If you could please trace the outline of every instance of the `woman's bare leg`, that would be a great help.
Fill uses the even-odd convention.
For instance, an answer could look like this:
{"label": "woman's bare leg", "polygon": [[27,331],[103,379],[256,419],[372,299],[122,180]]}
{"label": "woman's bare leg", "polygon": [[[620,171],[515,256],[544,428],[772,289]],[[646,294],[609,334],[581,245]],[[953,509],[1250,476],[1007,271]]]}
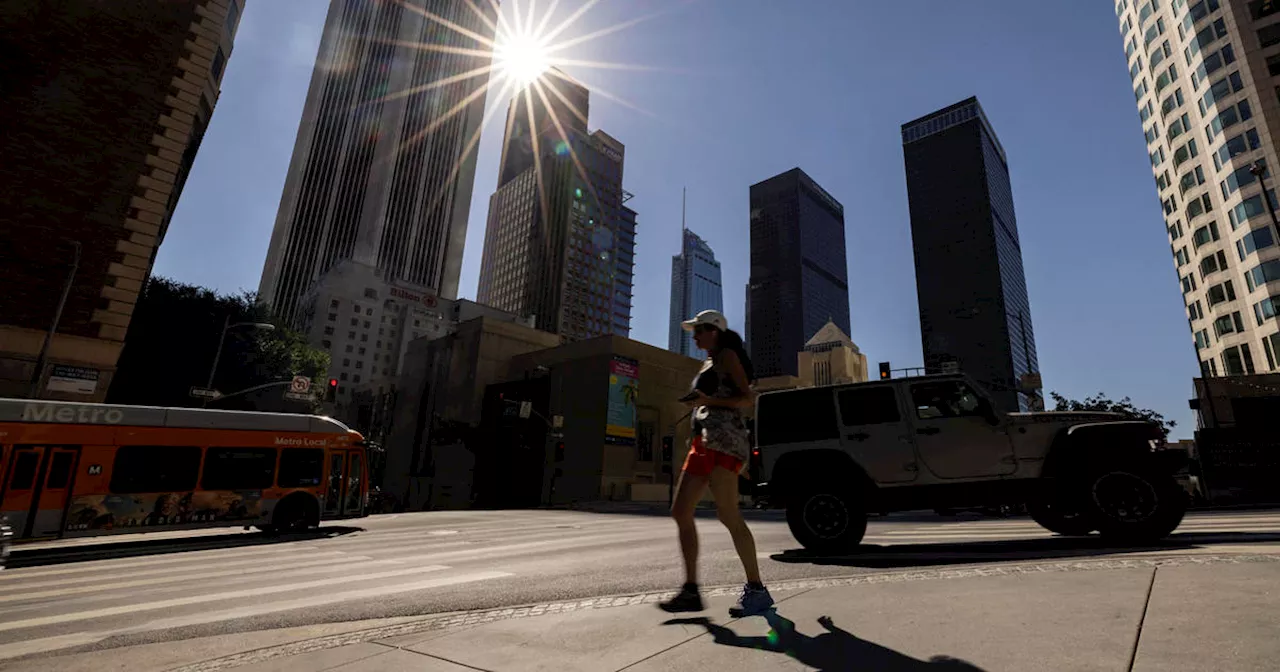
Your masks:
{"label": "woman's bare leg", "polygon": [[706,491],[708,481],[705,477],[695,476],[682,472],[677,487],[671,510],[671,514],[677,525],[679,534],[679,541],[684,564],[687,584],[697,584],[697,574],[698,540],[695,521],[696,506]]}
{"label": "woman's bare leg", "polygon": [[738,474],[722,467],[716,467],[710,476],[709,483],[716,505],[718,518],[728,530],[745,571],[747,582],[751,584],[760,584],[761,580],[758,565],[758,559],[753,536],[742,515],[740,509],[738,482]]}

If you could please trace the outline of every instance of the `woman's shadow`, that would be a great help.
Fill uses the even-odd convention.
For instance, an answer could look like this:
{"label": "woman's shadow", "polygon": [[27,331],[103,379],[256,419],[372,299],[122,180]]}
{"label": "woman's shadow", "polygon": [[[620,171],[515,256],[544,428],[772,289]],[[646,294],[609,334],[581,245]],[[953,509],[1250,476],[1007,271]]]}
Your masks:
{"label": "woman's shadow", "polygon": [[803,664],[824,672],[859,672],[863,671],[892,672],[983,672],[979,668],[965,661],[937,655],[926,662],[860,638],[836,626],[828,616],[819,617],[818,623],[827,631],[813,638],[797,631],[793,622],[770,610],[764,617],[771,627],[770,633],[762,637],[744,637],[704,617],[673,619],[666,621],[664,625],[699,625],[707,629],[717,644],[785,654]]}

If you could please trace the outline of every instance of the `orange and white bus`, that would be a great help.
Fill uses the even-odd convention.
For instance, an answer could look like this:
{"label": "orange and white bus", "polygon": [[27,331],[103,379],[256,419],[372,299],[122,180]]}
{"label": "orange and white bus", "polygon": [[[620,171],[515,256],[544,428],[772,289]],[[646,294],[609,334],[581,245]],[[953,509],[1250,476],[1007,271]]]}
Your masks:
{"label": "orange and white bus", "polygon": [[309,529],[323,520],[364,516],[368,494],[366,450],[361,435],[335,420],[319,416],[6,399],[0,399],[0,516],[6,517],[17,539],[75,537],[117,533],[227,526],[255,526],[265,531]]}

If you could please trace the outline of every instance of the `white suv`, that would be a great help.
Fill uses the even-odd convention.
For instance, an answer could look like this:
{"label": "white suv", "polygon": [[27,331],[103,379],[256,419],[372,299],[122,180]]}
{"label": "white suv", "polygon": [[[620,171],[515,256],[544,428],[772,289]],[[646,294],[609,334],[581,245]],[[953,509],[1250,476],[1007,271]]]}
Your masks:
{"label": "white suv", "polygon": [[858,546],[866,530],[867,513],[1025,503],[1037,523],[1061,535],[1085,535],[1098,530],[1106,538],[1127,542],[1151,541],[1169,535],[1181,522],[1188,500],[1173,475],[1187,459],[1184,451],[1164,450],[1164,433],[1156,424],[1107,413],[1050,412],[1002,414],[995,412],[982,388],[959,373],[762,393],[757,402],[754,432],[761,459],[760,487],[772,505],[785,506],[791,532],[807,550],[842,553]]}

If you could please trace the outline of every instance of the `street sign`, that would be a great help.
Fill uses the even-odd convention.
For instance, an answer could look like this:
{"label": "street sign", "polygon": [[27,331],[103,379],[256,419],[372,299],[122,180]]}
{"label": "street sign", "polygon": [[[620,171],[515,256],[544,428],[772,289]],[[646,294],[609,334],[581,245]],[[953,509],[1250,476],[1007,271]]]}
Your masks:
{"label": "street sign", "polygon": [[528,401],[520,401],[519,416],[522,419],[527,419],[531,416],[532,410],[532,402]]}
{"label": "street sign", "polygon": [[290,386],[290,392],[293,393],[303,394],[309,392],[311,381],[309,377],[303,376],[293,376]]}
{"label": "street sign", "polygon": [[560,415],[554,415],[552,418],[552,427],[558,429],[563,427],[564,416]]}
{"label": "street sign", "polygon": [[959,372],[959,363],[954,361],[946,361],[941,364],[940,371],[945,374],[953,374]]}
{"label": "street sign", "polygon": [[285,399],[293,401],[299,401],[303,402],[307,401],[311,401],[315,398],[309,393],[302,393],[290,391],[283,394]]}
{"label": "street sign", "polygon": [[196,387],[192,387],[189,393],[191,397],[195,398],[212,399],[216,399],[222,396],[220,392],[214,389],[208,389]]}

